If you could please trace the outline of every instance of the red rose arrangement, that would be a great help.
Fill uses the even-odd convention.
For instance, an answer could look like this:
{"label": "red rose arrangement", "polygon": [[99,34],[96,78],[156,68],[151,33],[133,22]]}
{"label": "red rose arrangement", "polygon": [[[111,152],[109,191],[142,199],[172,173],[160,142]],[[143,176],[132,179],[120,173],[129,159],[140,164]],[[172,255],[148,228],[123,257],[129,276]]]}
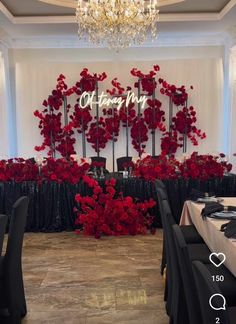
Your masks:
{"label": "red rose arrangement", "polygon": [[[123,197],[122,193],[117,193],[115,189],[116,181],[114,178],[106,181],[104,191],[97,181],[86,176],[82,178],[92,190],[92,195],[83,197],[79,193],[75,198],[79,205],[79,209],[77,215],[76,224],[82,227],[83,234],[99,238],[103,235],[113,235],[117,236],[122,235],[127,235],[146,234],[151,227],[153,219],[148,213],[149,208],[155,207],[155,201],[151,199],[149,201],[141,202],[137,202],[131,197]],[[77,230],[78,235],[81,231],[81,230]]]}
{"label": "red rose arrangement", "polygon": [[144,180],[149,180],[153,181],[157,179],[175,179],[178,175],[177,171],[179,166],[179,162],[172,156],[168,157],[164,155],[161,155],[157,158],[152,158],[151,156],[147,156],[147,157],[141,160],[138,160],[134,168],[134,174],[136,177],[140,177],[146,179]]}
{"label": "red rose arrangement", "polygon": [[[65,97],[72,95],[74,92],[74,87],[69,89],[65,81],[65,76],[61,74],[57,80],[56,89],[54,89],[48,99],[43,101],[44,110],[40,113],[37,109],[34,113],[35,116],[40,119],[39,123],[40,133],[44,138],[43,142],[41,146],[36,146],[35,149],[37,151],[42,151],[49,147],[48,156],[55,156],[56,151],[60,152],[63,157],[67,157],[71,154],[75,154],[74,147],[75,139],[72,137],[74,133],[66,124],[63,128],[62,123],[62,113],[59,111],[64,103]],[[67,113],[69,110],[71,105],[66,105]]]}
{"label": "red rose arrangement", "polygon": [[[94,91],[96,90],[97,82],[101,82],[105,80],[107,77],[106,73],[104,72],[100,74],[95,73],[93,74],[89,73],[88,69],[86,68],[84,68],[80,74],[81,78],[76,84],[77,90],[77,94],[79,94],[80,94],[85,91],[90,92]],[[82,91],[79,93],[78,92],[78,88]]]}
{"label": "red rose arrangement", "polygon": [[82,108],[77,104],[74,106],[74,110],[73,115],[70,116],[71,121],[70,123],[70,127],[76,129],[78,133],[82,133],[82,132],[87,130],[90,122],[91,122],[93,118],[90,112],[92,108],[88,107]]}
{"label": "red rose arrangement", "polygon": [[134,103],[130,103],[127,108],[124,104],[119,111],[119,118],[122,123],[122,126],[125,127],[128,125],[128,127],[131,127],[133,125],[134,119],[135,119],[137,114],[136,115],[135,105]]}
{"label": "red rose arrangement", "polygon": [[[178,87],[174,85],[169,84],[168,82],[161,78],[158,79],[159,83],[162,86],[160,90],[161,94],[163,94],[171,98],[172,102],[177,106],[183,106],[185,105],[188,98],[188,94],[186,91],[186,90],[185,86]],[[190,88],[193,89],[192,85]]]}
{"label": "red rose arrangement", "polygon": [[38,166],[33,159],[14,158],[16,159],[2,160],[0,162],[0,181],[4,182],[9,181],[21,182],[26,181],[37,181],[40,183],[43,181],[54,181],[59,183],[66,182],[74,184],[79,182],[84,174],[85,175],[88,170],[90,165],[82,159],[80,165],[75,161],[69,161],[65,159],[58,159],[48,158],[44,160],[43,164],[40,166]]}
{"label": "red rose arrangement", "polygon": [[148,98],[147,103],[149,107],[144,110],[144,119],[149,129],[154,130],[158,128],[161,130],[159,131],[165,131],[165,127],[164,123],[165,119],[165,113],[161,108],[162,103],[158,100],[157,99],[153,100],[149,99]]}
{"label": "red rose arrangement", "polygon": [[146,146],[146,142],[148,141],[148,129],[145,123],[145,121],[143,117],[138,117],[138,116],[133,120],[133,124],[131,128],[131,132],[132,144],[134,148],[139,154],[140,155],[143,153]]}
{"label": "red rose arrangement", "polygon": [[17,182],[30,181],[38,180],[39,175],[38,168],[37,164],[31,159],[26,160],[22,158],[14,158],[16,159],[0,160],[0,181],[2,182],[13,181]]}
{"label": "red rose arrangement", "polygon": [[[147,92],[147,95],[151,96],[155,90],[157,86],[157,82],[155,81],[155,77],[160,68],[158,65],[154,65],[152,70],[149,73],[145,74],[136,68],[133,68],[130,73],[131,73],[131,75],[139,78],[141,83],[142,89],[142,91]],[[136,82],[135,85],[136,88],[140,87],[139,86],[139,82]]]}
{"label": "red rose arrangement", "polygon": [[191,141],[195,146],[198,145],[197,137],[201,139],[202,139],[206,138],[206,134],[196,127],[195,124],[197,120],[196,117],[196,112],[192,106],[188,108],[184,107],[183,109],[177,112],[176,116],[172,118],[172,130],[177,131],[181,134],[186,134]]}
{"label": "red rose arrangement", "polygon": [[73,184],[78,183],[85,174],[89,169],[90,167],[91,166],[82,159],[81,160],[81,164],[79,165],[76,161],[72,160],[68,161],[64,159],[58,159],[56,160],[52,158],[48,158],[44,164],[43,165],[41,171],[41,176],[43,180],[45,180],[54,181],[59,183],[64,182],[72,183]]}
{"label": "red rose arrangement", "polygon": [[96,151],[94,152],[100,152],[102,148],[103,149],[105,148],[109,138],[109,135],[106,130],[106,124],[103,117],[100,117],[96,123],[96,121],[91,123],[89,129],[87,133],[86,132],[87,141],[92,144],[92,148]]}
{"label": "red rose arrangement", "polygon": [[173,131],[169,132],[166,132],[164,133],[162,138],[161,139],[161,151],[163,155],[170,155],[175,154],[178,148],[181,147],[182,147],[182,143],[178,140],[182,139],[178,137],[178,135],[177,131]]}
{"label": "red rose arrangement", "polygon": [[120,125],[119,112],[117,108],[110,108],[108,109],[103,109],[103,113],[106,117],[104,118],[105,124],[106,132],[109,140],[112,140],[114,138],[115,143],[116,142],[119,135],[120,127]]}
{"label": "red rose arrangement", "polygon": [[[116,106],[111,108],[105,108],[103,109],[104,119],[106,126],[105,125],[107,135],[109,140],[113,140],[116,142],[119,135],[120,127],[120,120],[119,111]],[[111,90],[107,88],[107,93],[114,97],[121,97],[124,101],[124,94],[125,90],[118,81],[117,78],[116,78],[111,81],[113,87]]]}
{"label": "red rose arrangement", "polygon": [[232,164],[226,162],[221,160],[225,155],[221,152],[220,156],[206,155],[200,155],[199,156],[197,152],[193,152],[190,158],[186,159],[179,167],[181,174],[182,178],[188,178],[206,180],[212,177],[223,177],[224,173],[230,172],[232,168]]}

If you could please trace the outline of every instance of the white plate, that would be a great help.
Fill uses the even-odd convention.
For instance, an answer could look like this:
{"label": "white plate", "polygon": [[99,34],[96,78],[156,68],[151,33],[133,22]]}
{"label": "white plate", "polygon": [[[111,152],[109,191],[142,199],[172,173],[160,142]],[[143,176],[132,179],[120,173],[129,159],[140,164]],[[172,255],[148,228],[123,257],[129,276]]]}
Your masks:
{"label": "white plate", "polygon": [[197,202],[203,202],[201,203],[210,202],[218,202],[219,201],[218,198],[214,197],[205,197],[203,198],[199,198],[198,197]]}
{"label": "white plate", "polygon": [[210,217],[212,216],[213,218],[226,219],[236,219],[236,211],[220,211],[222,212],[217,212],[213,213]]}

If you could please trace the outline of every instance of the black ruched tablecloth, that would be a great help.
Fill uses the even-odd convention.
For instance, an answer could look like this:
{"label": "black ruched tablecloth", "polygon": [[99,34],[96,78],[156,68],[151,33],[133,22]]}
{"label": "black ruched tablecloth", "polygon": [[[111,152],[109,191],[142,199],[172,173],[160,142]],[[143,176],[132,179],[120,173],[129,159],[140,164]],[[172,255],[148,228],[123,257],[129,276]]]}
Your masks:
{"label": "black ruched tablecloth", "polygon": [[[0,213],[6,214],[10,214],[12,206],[17,199],[23,195],[29,196],[30,200],[26,231],[31,231],[36,232],[40,231],[45,232],[56,232],[66,230],[73,230],[75,227],[74,223],[76,216],[73,210],[76,207],[75,196],[78,192],[82,195],[90,194],[92,192],[82,180],[77,184],[49,182],[39,183],[32,181],[18,183],[14,182],[8,182],[0,183]],[[236,175],[231,174],[222,178],[213,178],[206,181],[188,179],[164,180],[166,186],[171,207],[174,216],[177,222],[179,221],[184,201],[187,199],[189,194],[193,188],[206,192],[213,192],[218,196],[236,196]],[[150,181],[146,181],[142,179],[134,178],[123,179],[118,177],[116,187],[118,192],[122,191],[125,197],[128,195],[143,200],[151,198],[157,200],[154,183]],[[158,207],[153,208],[152,213],[155,217],[155,226],[161,226],[161,222]],[[106,180],[99,180],[100,184],[104,186]]]}

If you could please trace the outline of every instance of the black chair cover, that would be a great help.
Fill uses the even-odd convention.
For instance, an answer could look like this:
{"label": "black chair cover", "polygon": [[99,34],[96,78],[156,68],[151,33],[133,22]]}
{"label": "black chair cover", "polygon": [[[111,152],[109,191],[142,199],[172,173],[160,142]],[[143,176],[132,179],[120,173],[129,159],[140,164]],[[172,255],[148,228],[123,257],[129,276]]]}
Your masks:
{"label": "black chair cover", "polygon": [[94,163],[94,162],[103,163],[104,165],[104,170],[106,167],[106,158],[105,157],[101,157],[95,156],[96,157],[91,157],[91,162]]}
{"label": "black chair cover", "polygon": [[132,157],[126,157],[128,156],[124,157],[117,158],[117,170],[120,171],[124,171],[124,164],[126,163],[130,163],[132,161]]}
{"label": "black chair cover", "polygon": [[0,264],[0,308],[7,308],[10,315],[11,323],[21,323],[21,317],[25,316],[27,312],[26,305],[22,272],[22,262],[21,262],[24,231],[26,222],[28,206],[29,201],[28,197],[21,197],[14,204],[10,220],[9,232],[6,251],[5,255],[1,257]]}
{"label": "black chair cover", "polygon": [[[215,310],[210,306],[209,301],[211,297],[215,294],[222,294],[219,288],[215,282],[213,282],[211,274],[208,270],[206,266],[202,263],[198,261],[193,261],[192,264],[193,268],[193,272],[195,280],[198,298],[201,311],[202,319],[201,323],[203,324],[216,323],[217,316],[220,320],[219,323],[230,324],[229,315],[227,310]],[[219,298],[214,298],[214,307],[219,308],[223,305]]]}

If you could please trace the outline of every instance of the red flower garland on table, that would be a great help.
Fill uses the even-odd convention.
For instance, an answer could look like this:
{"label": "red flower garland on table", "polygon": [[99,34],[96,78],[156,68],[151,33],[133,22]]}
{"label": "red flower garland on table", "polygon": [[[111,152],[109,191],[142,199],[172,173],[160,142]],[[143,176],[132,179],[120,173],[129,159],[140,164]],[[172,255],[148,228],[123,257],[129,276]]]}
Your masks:
{"label": "red flower garland on table", "polygon": [[64,159],[57,159],[49,158],[44,161],[39,170],[39,166],[37,165],[33,159],[14,158],[16,159],[2,160],[0,162],[0,181],[6,182],[7,181],[14,181],[18,182],[29,181],[38,181],[39,183],[45,180],[50,181],[54,181],[60,183],[65,181],[73,184],[78,183],[81,178],[89,169],[90,165],[82,159],[80,165],[75,161],[68,161]]}
{"label": "red flower garland on table", "polygon": [[146,180],[153,180],[153,181],[157,179],[173,179],[177,177],[178,175],[177,171],[179,166],[179,162],[172,156],[168,158],[168,157],[164,155],[160,155],[158,159],[155,158],[155,159],[150,156],[148,156],[144,159],[140,160],[135,164],[134,171],[135,176],[143,178]]}
{"label": "red flower garland on table", "polygon": [[30,159],[26,160],[22,158],[14,158],[16,159],[0,160],[0,181],[2,182],[13,181],[18,182],[29,181],[38,180],[39,173],[37,164],[35,164],[35,162]]}
{"label": "red flower garland on table", "polygon": [[[147,74],[142,73],[141,71],[136,68],[133,68],[131,71],[131,75],[132,75],[139,78],[141,81],[142,91],[148,92],[147,93],[147,95],[152,95],[155,90],[157,86],[157,83],[154,78],[159,70],[160,70],[160,67],[158,65],[154,65],[152,70]],[[137,81],[135,84],[136,89],[137,87],[138,89],[139,84]]]}
{"label": "red flower garland on table", "polygon": [[[105,192],[100,186],[97,181],[84,175],[83,179],[93,191],[92,196],[88,196],[82,197],[79,193],[75,198],[79,205],[79,209],[76,221],[76,225],[83,225],[83,234],[99,238],[103,235],[127,235],[146,234],[152,223],[153,219],[148,213],[148,209],[154,207],[156,203],[151,198],[149,201],[141,202],[137,202],[131,197],[123,197],[122,193],[117,194],[115,189],[116,181],[114,178],[106,181]],[[78,235],[80,232],[78,229],[77,231]]]}
{"label": "red flower garland on table", "polygon": [[223,153],[219,156],[207,155],[198,155],[198,153],[197,152],[193,152],[190,158],[186,159],[179,167],[181,174],[182,178],[188,178],[206,180],[211,177],[223,177],[224,173],[226,172],[230,172],[232,168],[232,164],[222,161]]}
{"label": "red flower garland on table", "polygon": [[145,142],[148,140],[148,129],[145,123],[145,121],[143,117],[136,117],[133,122],[133,124],[131,128],[131,132],[132,144],[134,148],[140,155],[143,153],[146,146]]}
{"label": "red flower garland on table", "polygon": [[84,161],[86,160],[81,159],[81,164],[79,165],[76,161],[70,160],[72,161],[68,161],[64,159],[58,159],[48,158],[44,164],[43,165],[41,171],[41,176],[43,180],[54,181],[59,183],[64,182],[68,182],[74,184],[78,183],[85,174],[89,169],[90,165],[89,164]]}

